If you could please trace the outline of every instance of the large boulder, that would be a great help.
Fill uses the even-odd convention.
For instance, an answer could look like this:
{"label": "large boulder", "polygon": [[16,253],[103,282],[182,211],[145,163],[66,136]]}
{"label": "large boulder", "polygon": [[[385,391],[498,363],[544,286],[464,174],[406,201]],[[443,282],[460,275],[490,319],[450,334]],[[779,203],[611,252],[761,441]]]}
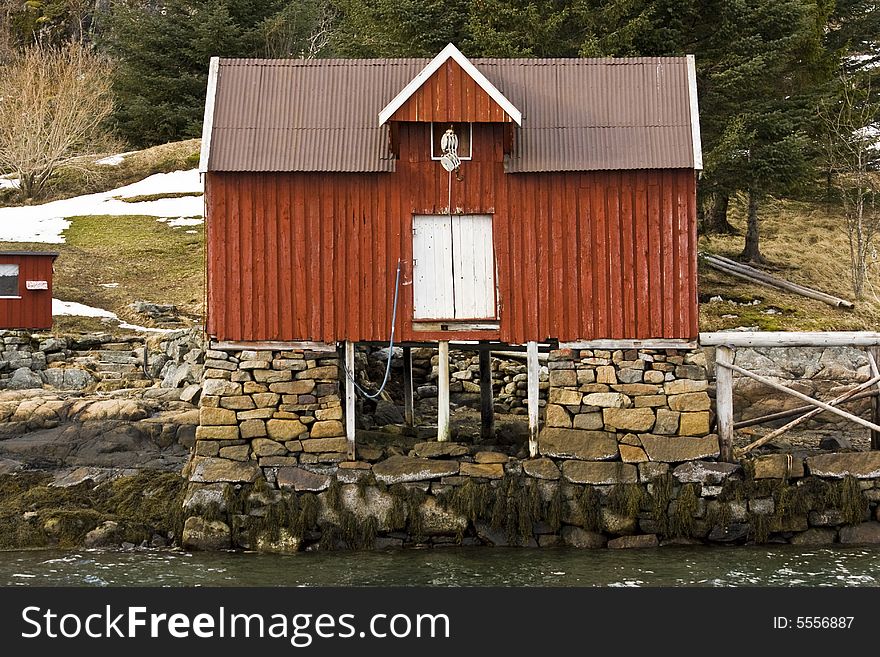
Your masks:
{"label": "large boulder", "polygon": [[93,384],[95,380],[91,373],[84,369],[80,368],[56,368],[52,367],[40,373],[41,378],[45,384],[54,388],[64,390],[82,390]]}
{"label": "large boulder", "polygon": [[845,544],[880,544],[880,522],[871,521],[851,526],[845,526],[840,529],[839,534],[840,543]]}
{"label": "large boulder", "polygon": [[575,429],[553,428],[546,428],[541,431],[538,441],[539,450],[542,455],[560,458],[572,458],[591,461],[610,460],[618,457],[618,444],[614,434],[602,431],[591,431]]}
{"label": "large boulder", "polygon": [[118,545],[122,539],[120,526],[117,522],[108,520],[86,534],[83,543],[86,548],[94,548],[105,547],[113,545]]}
{"label": "large boulder", "polygon": [[880,478],[880,452],[874,451],[870,452],[859,452],[816,455],[807,458],[807,466],[810,472],[814,476],[834,478],[842,478],[849,475],[861,479],[873,479]]}
{"label": "large boulder", "polygon": [[12,390],[22,390],[42,388],[43,383],[41,377],[37,373],[26,367],[18,367],[13,373],[6,383],[6,388]]}
{"label": "large boulder", "polygon": [[727,478],[741,470],[740,466],[735,464],[703,461],[691,461],[678,466],[673,471],[673,475],[679,482],[686,483],[698,483],[706,485],[718,485],[723,483]]}
{"label": "large boulder", "polygon": [[571,460],[563,462],[562,469],[563,477],[572,483],[598,485],[608,485],[622,483],[638,483],[638,471],[635,465],[619,462],[595,462]]}
{"label": "large boulder", "polygon": [[196,460],[190,476],[190,481],[204,483],[224,482],[237,483],[253,483],[261,474],[259,466],[253,462],[234,461],[221,458],[203,457]]}
{"label": "large boulder", "polygon": [[562,537],[566,545],[577,548],[586,549],[596,549],[605,547],[607,543],[607,539],[603,534],[585,530],[579,527],[573,526],[565,526],[562,530]]}
{"label": "large boulder", "polygon": [[312,472],[299,467],[283,467],[278,469],[277,480],[278,486],[283,489],[290,489],[300,492],[316,492],[324,490],[328,488],[330,484],[330,477],[324,474]]}
{"label": "large boulder", "polygon": [[183,531],[182,540],[184,549],[203,550],[224,550],[231,548],[231,530],[227,524],[218,520],[210,521],[198,516],[193,516],[186,519]]}
{"label": "large boulder", "polygon": [[388,485],[407,482],[427,480],[459,474],[459,462],[453,461],[428,459],[405,456],[393,456],[374,465],[373,472],[377,480]]}
{"label": "large boulder", "polygon": [[641,436],[642,444],[650,460],[670,463],[697,460],[708,458],[717,458],[719,454],[719,445],[717,436],[713,434],[702,437],[685,437],[659,436],[651,434],[645,434]]}

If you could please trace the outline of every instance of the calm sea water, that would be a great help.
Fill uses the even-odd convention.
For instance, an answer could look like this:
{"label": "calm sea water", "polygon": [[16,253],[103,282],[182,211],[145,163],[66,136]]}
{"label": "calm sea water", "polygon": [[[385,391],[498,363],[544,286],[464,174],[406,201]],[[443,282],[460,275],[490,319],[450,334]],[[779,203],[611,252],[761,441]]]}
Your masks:
{"label": "calm sea water", "polygon": [[630,551],[549,549],[455,548],[377,552],[304,553],[289,555],[219,553],[192,553],[169,551],[32,551],[0,552],[0,585],[9,586],[361,586],[376,585],[425,586],[872,586],[880,586],[880,548],[811,548],[776,546],[770,547],[702,548],[670,548]]}

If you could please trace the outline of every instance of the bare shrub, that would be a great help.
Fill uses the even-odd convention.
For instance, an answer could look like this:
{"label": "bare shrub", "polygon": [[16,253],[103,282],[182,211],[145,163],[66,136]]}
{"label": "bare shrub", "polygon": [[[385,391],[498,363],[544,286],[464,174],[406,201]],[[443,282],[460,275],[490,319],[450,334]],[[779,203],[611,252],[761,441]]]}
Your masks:
{"label": "bare shrub", "polygon": [[21,195],[26,199],[39,196],[52,174],[63,167],[77,168],[85,165],[81,156],[101,150],[111,138],[104,122],[113,109],[110,78],[111,65],[90,48],[74,42],[59,49],[33,44],[0,68],[0,168],[18,175]]}

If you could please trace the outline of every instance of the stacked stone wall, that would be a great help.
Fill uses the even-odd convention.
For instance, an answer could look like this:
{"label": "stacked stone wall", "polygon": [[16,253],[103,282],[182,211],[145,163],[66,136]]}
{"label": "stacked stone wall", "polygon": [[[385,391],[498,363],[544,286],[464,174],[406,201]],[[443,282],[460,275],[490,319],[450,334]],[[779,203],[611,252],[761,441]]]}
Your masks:
{"label": "stacked stone wall", "polygon": [[201,379],[204,354],[200,329],[169,332],[151,336],[137,335],[120,336],[103,333],[56,335],[16,330],[0,332],[0,390],[30,390],[43,388],[70,391],[106,392],[123,389],[153,387],[177,388],[197,384]]}
{"label": "stacked stone wall", "polygon": [[620,461],[630,464],[649,462],[674,462],[718,457],[718,437],[710,433],[711,411],[705,354],[701,350],[685,351],[634,350],[559,350],[551,352],[549,362],[549,395],[539,445],[542,454],[563,458],[569,456],[592,461]]}
{"label": "stacked stone wall", "polygon": [[267,351],[245,350],[231,352],[212,349],[207,350],[200,403],[200,420],[194,458],[191,463],[190,480],[199,483],[267,481],[271,486],[306,488],[325,487],[338,462],[346,460],[347,449],[340,392],[341,369],[335,346],[325,351]]}

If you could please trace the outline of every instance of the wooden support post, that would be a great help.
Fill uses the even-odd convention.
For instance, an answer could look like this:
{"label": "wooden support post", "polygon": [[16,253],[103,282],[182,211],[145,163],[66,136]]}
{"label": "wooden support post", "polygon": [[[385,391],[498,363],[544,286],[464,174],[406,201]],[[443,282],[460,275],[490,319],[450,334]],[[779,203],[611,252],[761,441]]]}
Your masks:
{"label": "wooden support post", "polygon": [[450,426],[449,422],[450,402],[449,398],[450,392],[449,351],[449,345],[448,341],[440,341],[438,345],[439,360],[438,369],[438,406],[437,441],[448,441],[450,436]]}
{"label": "wooden support post", "polygon": [[348,445],[348,460],[355,460],[356,452],[355,435],[356,437],[355,422],[355,387],[354,383],[355,373],[355,344],[350,341],[345,341],[345,368],[347,371],[345,378],[345,422],[346,434]]}
{"label": "wooden support post", "polygon": [[403,366],[404,372],[403,384],[405,425],[412,428],[415,424],[414,415],[413,376],[412,375],[412,347],[403,347]]}
{"label": "wooden support post", "polygon": [[733,415],[733,374],[731,370],[723,366],[731,363],[733,358],[732,349],[726,346],[717,346],[716,351],[716,405],[717,427],[719,442],[720,457],[722,461],[733,462],[733,440],[734,436]]}
{"label": "wooden support post", "polygon": [[539,371],[538,348],[537,342],[527,342],[527,390],[529,425],[529,453],[531,458],[536,457],[538,453],[539,409]]}
{"label": "wooden support post", "polygon": [[[876,376],[878,374],[877,363],[880,359],[880,348],[876,347],[871,347],[868,352],[873,374]],[[876,396],[872,398],[871,406],[872,412],[871,419],[874,424],[880,425],[880,396]],[[871,450],[880,450],[880,432],[871,429]]]}
{"label": "wooden support post", "polygon": [[491,360],[491,350],[487,344],[485,347],[480,349],[479,354],[480,382],[481,404],[481,438],[484,440],[490,440],[494,439],[494,399],[492,383]]}

